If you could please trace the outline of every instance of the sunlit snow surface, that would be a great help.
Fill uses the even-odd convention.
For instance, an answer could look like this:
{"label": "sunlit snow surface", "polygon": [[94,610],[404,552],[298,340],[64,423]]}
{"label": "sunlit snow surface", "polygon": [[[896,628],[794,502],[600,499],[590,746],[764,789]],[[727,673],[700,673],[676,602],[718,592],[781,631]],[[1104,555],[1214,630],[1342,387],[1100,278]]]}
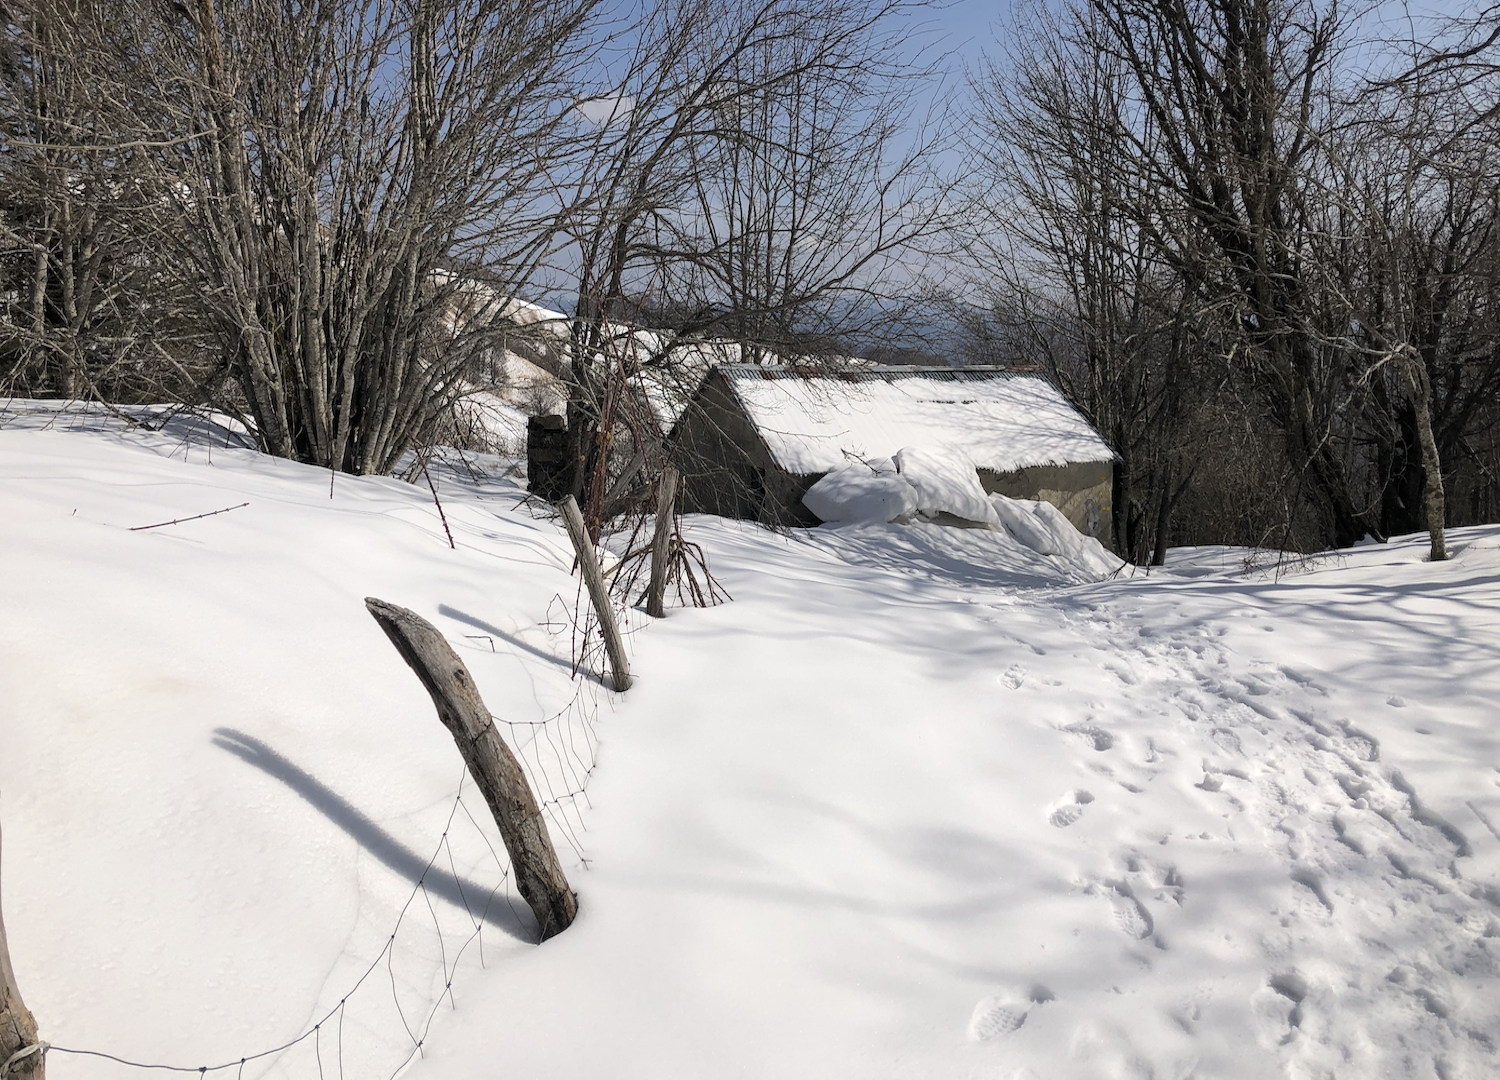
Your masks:
{"label": "sunlit snow surface", "polygon": [[[0,426],[0,523],[8,561],[0,596],[0,780],[6,926],[21,987],[50,1042],[158,1064],[221,1065],[325,1026],[287,1052],[245,1064],[249,1075],[389,1077],[410,1056],[412,1077],[1488,1077],[1500,1070],[1500,528],[1456,530],[1452,563],[1428,565],[1421,536],[1295,563],[1237,549],[1176,552],[1166,572],[1101,580],[989,532],[928,526],[857,526],[782,534],[701,517],[688,523],[733,602],[629,623],[637,685],[623,697],[571,676],[572,555],[555,523],[531,516],[494,460],[432,470],[458,549],[450,551],[425,481],[332,477],[236,448],[227,428],[128,430],[116,419],[29,415]],[[566,734],[598,762],[585,799],[554,805],[553,831],[582,905],[575,927],[538,949],[520,903],[474,907],[505,892],[493,829],[472,789],[453,818],[462,762],[421,689],[361,607],[367,594],[413,607],[449,635],[541,784],[569,790],[569,757],[532,746],[530,731]],[[114,1062],[53,1053],[54,1078],[138,1075]],[[399,937],[385,963],[350,993],[396,926]],[[128,530],[248,502],[249,506],[174,526]]]}
{"label": "sunlit snow surface", "polygon": [[743,364],[719,367],[777,464],[792,474],[813,475],[843,466],[851,459],[888,458],[909,445],[960,454],[979,467],[1004,472],[1039,465],[1110,461],[1113,455],[1094,430],[1048,381],[1034,376],[1002,376],[949,370],[930,375],[898,368],[826,375],[774,373]]}

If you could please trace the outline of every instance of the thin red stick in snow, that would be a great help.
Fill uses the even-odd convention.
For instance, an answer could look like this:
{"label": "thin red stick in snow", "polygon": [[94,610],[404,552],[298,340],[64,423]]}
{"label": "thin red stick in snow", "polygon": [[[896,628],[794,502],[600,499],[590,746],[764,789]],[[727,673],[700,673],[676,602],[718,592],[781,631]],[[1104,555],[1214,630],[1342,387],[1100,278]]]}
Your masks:
{"label": "thin red stick in snow", "polygon": [[456,550],[456,545],[447,521],[446,516],[429,472],[425,458],[419,456],[418,460],[421,466],[423,474],[427,481],[442,523],[451,549]]}
{"label": "thin red stick in snow", "polygon": [[132,527],[127,531],[140,531],[179,524],[213,516],[242,508],[249,505],[248,501],[244,503],[189,517],[143,526]]}

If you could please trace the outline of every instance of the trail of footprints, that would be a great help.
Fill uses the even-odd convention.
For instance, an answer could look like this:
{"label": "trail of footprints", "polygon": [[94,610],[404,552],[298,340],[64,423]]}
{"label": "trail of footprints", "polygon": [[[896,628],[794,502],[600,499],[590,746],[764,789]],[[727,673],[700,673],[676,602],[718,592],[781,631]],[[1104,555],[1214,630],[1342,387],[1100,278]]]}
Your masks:
{"label": "trail of footprints", "polygon": [[[1210,633],[1166,635],[1140,625],[1133,660],[1115,655],[1100,668],[1130,688],[1154,683],[1190,733],[1211,746],[1198,787],[1253,818],[1284,847],[1293,895],[1281,925],[1296,924],[1304,934],[1329,925],[1337,905],[1347,902],[1363,926],[1362,947],[1391,951],[1391,975],[1366,995],[1406,993],[1426,1018],[1416,1021],[1441,1027],[1454,1050],[1431,1066],[1444,1078],[1500,1074],[1500,996],[1465,1022],[1457,1017],[1448,981],[1478,974],[1500,979],[1499,949],[1484,948],[1485,939],[1500,938],[1500,891],[1465,881],[1454,860],[1470,853],[1464,834],[1426,806],[1400,772],[1381,763],[1379,742],[1347,719],[1329,719],[1307,703],[1328,694],[1310,678],[1285,666],[1230,673],[1228,656]],[[1297,968],[1269,963],[1263,987],[1249,1004],[1268,1046],[1316,1057],[1341,1010],[1331,987],[1317,988]],[[1086,883],[1085,891],[1109,903],[1118,930],[1131,941],[1160,943],[1148,901],[1182,905],[1185,891],[1174,867],[1156,865],[1133,850],[1115,855],[1121,873]],[[972,1038],[989,1041],[1016,1031],[1048,994],[1027,999],[988,998],[976,1005],[969,1029]],[[1426,919],[1451,940],[1441,963],[1428,956],[1404,959],[1384,939],[1403,937],[1401,919]],[[1117,737],[1094,716],[1058,729],[1098,755],[1114,749]],[[1081,820],[1095,796],[1078,788],[1044,808],[1049,824],[1065,829]],[[1119,641],[1120,623],[1087,615],[1091,635]],[[1002,674],[1001,683],[1018,690],[1029,676],[1019,663]],[[1389,867],[1389,871],[1343,873],[1368,859]],[[1197,1019],[1198,1004],[1189,1004],[1177,1020],[1188,1031]],[[1309,1026],[1308,1009],[1322,1006],[1330,1015]],[[1395,894],[1348,896],[1350,888]],[[1329,877],[1338,877],[1344,896],[1329,890]],[[1110,766],[1093,761],[1094,771],[1113,777]],[[1158,748],[1148,743],[1147,762],[1155,761]],[[1345,852],[1348,862],[1329,857],[1329,850]],[[1114,777],[1127,792],[1142,788]],[[1403,1033],[1379,1033],[1400,1043]],[[1311,1025],[1322,1035],[1303,1037]]]}

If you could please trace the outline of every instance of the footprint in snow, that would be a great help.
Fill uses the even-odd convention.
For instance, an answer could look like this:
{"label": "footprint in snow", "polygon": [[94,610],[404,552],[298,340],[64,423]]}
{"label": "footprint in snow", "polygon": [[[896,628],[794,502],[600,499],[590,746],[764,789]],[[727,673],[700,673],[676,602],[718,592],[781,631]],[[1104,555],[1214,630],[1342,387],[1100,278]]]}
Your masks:
{"label": "footprint in snow", "polygon": [[1019,665],[1013,665],[1000,676],[1001,682],[1011,689],[1019,689],[1025,680],[1026,674],[1025,668]]}
{"label": "footprint in snow", "polygon": [[1140,679],[1138,675],[1123,664],[1106,662],[1101,665],[1102,669],[1115,677],[1124,685],[1133,686],[1139,685]]}
{"label": "footprint in snow", "polygon": [[1055,999],[1055,995],[1046,987],[1034,986],[1026,996],[1003,994],[985,998],[975,1006],[968,1025],[969,1038],[975,1041],[990,1041],[1008,1036],[1020,1028],[1033,1008]]}
{"label": "footprint in snow", "polygon": [[1115,922],[1122,932],[1136,941],[1144,940],[1152,935],[1154,928],[1154,920],[1143,904],[1137,899],[1129,885],[1123,881],[1112,881],[1101,883],[1099,890],[1110,903]]}
{"label": "footprint in snow", "polygon": [[1255,1018],[1261,1044],[1268,1048],[1289,1044],[1294,1039],[1303,1021],[1303,1003],[1309,992],[1308,983],[1300,973],[1294,970],[1268,976],[1265,986],[1251,996],[1251,1010]]}
{"label": "footprint in snow", "polygon": [[1051,825],[1061,828],[1072,825],[1082,817],[1086,805],[1094,801],[1094,796],[1086,790],[1078,789],[1049,806],[1048,820]]}
{"label": "footprint in snow", "polygon": [[1243,753],[1241,741],[1237,733],[1227,728],[1220,727],[1213,730],[1210,737],[1216,746],[1228,753],[1239,754]]}
{"label": "footprint in snow", "polygon": [[1114,736],[1091,722],[1081,722],[1066,726],[1062,730],[1080,737],[1090,744],[1095,751],[1103,752],[1112,748],[1114,744]]}

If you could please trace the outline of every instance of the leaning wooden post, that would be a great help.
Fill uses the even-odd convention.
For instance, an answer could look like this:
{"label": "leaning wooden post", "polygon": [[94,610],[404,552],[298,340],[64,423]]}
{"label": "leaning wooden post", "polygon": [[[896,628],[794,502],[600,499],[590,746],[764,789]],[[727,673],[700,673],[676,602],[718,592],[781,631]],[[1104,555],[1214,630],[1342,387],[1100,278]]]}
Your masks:
{"label": "leaning wooden post", "polygon": [[38,1040],[35,1020],[22,1001],[11,963],[3,918],[0,914],[0,1080],[7,1077],[23,1080],[45,1080],[45,1045]]}
{"label": "leaning wooden post", "polygon": [[588,537],[579,508],[573,496],[568,494],[558,505],[577,556],[579,565],[597,618],[602,631],[611,668],[613,689],[619,693],[629,689],[632,681],[622,639],[593,545]]}
{"label": "leaning wooden post", "polygon": [[676,468],[665,464],[658,480],[655,527],[651,549],[650,580],[647,599],[647,612],[651,617],[660,618],[664,616],[664,599],[669,567],[675,496],[679,477]]}
{"label": "leaning wooden post", "polygon": [[429,692],[440,718],[455,739],[470,772],[489,805],[509,854],[518,890],[533,911],[544,941],[566,929],[576,916],[577,903],[559,863],[537,803],[519,763],[501,737],[465,665],[434,626],[411,611],[375,598],[366,598],[366,607]]}

